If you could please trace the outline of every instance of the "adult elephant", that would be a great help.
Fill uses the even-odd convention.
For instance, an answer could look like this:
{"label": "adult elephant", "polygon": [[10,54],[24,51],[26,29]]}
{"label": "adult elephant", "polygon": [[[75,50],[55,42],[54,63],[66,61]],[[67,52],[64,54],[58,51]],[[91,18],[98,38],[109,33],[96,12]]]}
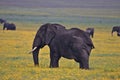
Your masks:
{"label": "adult elephant", "polygon": [[4,23],[3,28],[4,31],[5,29],[8,30],[16,30],[16,25],[12,23]]}
{"label": "adult elephant", "polygon": [[94,28],[87,28],[86,31],[90,37],[91,36],[93,39],[94,35]]}
{"label": "adult elephant", "polygon": [[13,23],[9,23],[2,19],[0,19],[0,23],[3,24],[3,30],[6,30],[4,29],[9,30],[16,30],[16,25]]}
{"label": "adult elephant", "polygon": [[111,35],[113,36],[113,32],[117,32],[117,36],[120,36],[120,26],[114,26],[112,29]]}
{"label": "adult elephant", "polygon": [[91,50],[92,48],[93,50],[94,46],[90,38],[87,34],[87,33],[82,30],[75,28],[69,29],[65,29],[65,27],[59,24],[51,24],[47,23],[49,24],[45,24],[41,26],[37,32],[35,37],[33,43],[32,51],[31,51],[33,54],[34,65],[37,66],[39,65],[38,55],[39,51],[39,49],[45,47],[43,46],[48,45],[50,49],[50,68],[52,68],[59,67],[59,63],[58,63],[60,58],[63,57],[69,59],[73,59],[80,64],[80,68],[85,69],[89,69],[89,58]]}

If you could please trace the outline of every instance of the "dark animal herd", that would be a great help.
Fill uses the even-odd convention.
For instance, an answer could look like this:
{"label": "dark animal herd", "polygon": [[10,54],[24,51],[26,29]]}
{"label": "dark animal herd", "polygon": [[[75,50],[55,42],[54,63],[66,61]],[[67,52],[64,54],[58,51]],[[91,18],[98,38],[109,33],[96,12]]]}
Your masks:
{"label": "dark animal herd", "polygon": [[[87,28],[86,31],[84,31],[80,29],[76,28],[66,29],[65,26],[58,24],[52,24],[49,23],[42,25],[38,30],[34,39],[32,49],[29,53],[33,53],[33,58],[34,64],[35,66],[39,66],[39,60],[38,58],[39,50],[45,46],[46,45],[48,45],[50,49],[50,68],[54,68],[59,67],[59,61],[61,57],[63,57],[69,59],[73,59],[77,62],[79,63],[79,67],[82,69],[89,69],[89,58],[91,51],[91,50],[95,48],[93,43],[90,37],[94,38],[94,28]],[[16,30],[16,28],[15,24],[6,22],[5,20],[1,19],[0,20],[1,25],[3,22],[3,30]],[[117,36],[120,36],[120,26],[114,26],[111,33],[113,37],[113,32],[117,32]]]}
{"label": "dark animal herd", "polygon": [[[120,26],[114,26],[112,29],[111,34],[113,37],[113,33],[116,32],[117,32],[117,36],[120,36]],[[89,36],[93,38],[94,36],[94,28],[87,28],[86,31],[87,32]]]}
{"label": "dark animal herd", "polygon": [[[16,30],[16,25],[13,23],[9,23],[5,20],[0,18],[0,23],[3,24],[3,30],[6,30],[4,29],[9,30]],[[117,32],[117,36],[120,36],[120,26],[114,26],[112,29],[111,35],[113,36],[113,32]],[[93,38],[94,36],[94,28],[87,28],[86,30],[86,34],[87,32],[89,36]]]}

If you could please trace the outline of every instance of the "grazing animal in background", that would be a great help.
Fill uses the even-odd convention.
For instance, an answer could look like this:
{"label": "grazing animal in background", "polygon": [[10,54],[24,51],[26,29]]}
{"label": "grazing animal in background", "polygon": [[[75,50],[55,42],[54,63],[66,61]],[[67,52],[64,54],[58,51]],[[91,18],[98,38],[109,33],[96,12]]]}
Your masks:
{"label": "grazing animal in background", "polygon": [[16,25],[12,23],[4,23],[3,30],[6,30],[4,29],[9,30],[16,30]]}
{"label": "grazing animal in background", "polygon": [[112,29],[111,35],[113,36],[113,32],[117,32],[117,36],[120,36],[120,26],[114,26]]}
{"label": "grazing animal in background", "polygon": [[4,29],[9,30],[16,30],[16,25],[13,23],[9,23],[2,19],[0,19],[0,23],[3,24],[3,30],[6,30]]}
{"label": "grazing animal in background", "polygon": [[93,39],[94,35],[94,28],[87,28],[86,31],[90,37],[91,36]]}
{"label": "grazing animal in background", "polygon": [[91,51],[94,47],[92,40],[90,38],[85,31],[81,30],[77,28],[67,29],[63,26],[59,24],[52,24],[49,23],[42,25],[37,32],[33,42],[32,50],[28,53],[31,53],[32,51],[33,55],[34,65],[37,66],[39,65],[38,55],[39,53],[39,49],[45,47],[43,46],[48,45],[50,49],[50,68],[60,67],[59,66],[59,59],[62,57],[69,59],[73,59],[80,64],[80,68],[85,69],[89,69],[89,58]]}

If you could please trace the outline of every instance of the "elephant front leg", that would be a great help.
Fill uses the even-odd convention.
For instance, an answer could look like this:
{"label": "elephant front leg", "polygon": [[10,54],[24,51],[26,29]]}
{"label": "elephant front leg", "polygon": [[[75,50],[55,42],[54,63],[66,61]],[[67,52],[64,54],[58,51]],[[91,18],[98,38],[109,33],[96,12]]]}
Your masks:
{"label": "elephant front leg", "polygon": [[50,68],[55,68],[59,67],[59,62],[60,56],[52,54],[50,56]]}

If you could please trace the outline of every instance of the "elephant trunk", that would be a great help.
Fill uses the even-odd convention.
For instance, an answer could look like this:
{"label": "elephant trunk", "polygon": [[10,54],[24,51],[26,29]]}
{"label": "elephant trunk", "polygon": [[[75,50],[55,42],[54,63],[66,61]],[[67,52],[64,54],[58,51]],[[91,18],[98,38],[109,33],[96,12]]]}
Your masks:
{"label": "elephant trunk", "polygon": [[[35,66],[39,66],[39,60],[38,56],[39,52],[39,48],[37,48],[37,49],[33,51],[33,58],[34,64]],[[34,48],[33,47],[33,49],[34,49]]]}
{"label": "elephant trunk", "polygon": [[37,33],[34,39],[33,43],[32,52],[31,50],[33,57],[33,61],[35,66],[39,66],[39,59],[38,56],[40,47],[41,49],[42,41],[38,34]]}
{"label": "elephant trunk", "polygon": [[113,36],[113,34],[114,30],[111,31],[111,36]]}
{"label": "elephant trunk", "polygon": [[111,31],[111,36],[113,36],[113,33]]}
{"label": "elephant trunk", "polygon": [[3,30],[5,30],[5,28],[7,27],[3,26]]}

